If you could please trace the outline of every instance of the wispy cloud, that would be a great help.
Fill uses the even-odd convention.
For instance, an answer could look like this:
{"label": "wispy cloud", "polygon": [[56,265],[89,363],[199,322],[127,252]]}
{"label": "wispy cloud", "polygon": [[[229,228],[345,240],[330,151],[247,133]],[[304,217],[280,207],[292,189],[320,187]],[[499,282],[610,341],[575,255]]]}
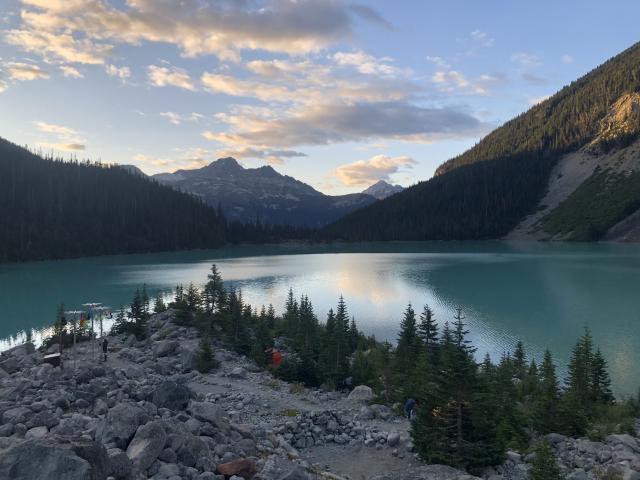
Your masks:
{"label": "wispy cloud", "polygon": [[517,52],[519,53],[514,53],[511,57],[512,62],[514,62],[524,67],[533,67],[542,65],[542,61],[539,56],[530,53],[522,52]]}
{"label": "wispy cloud", "polygon": [[81,138],[78,132],[71,128],[57,124],[49,123],[41,121],[34,122],[38,131],[46,136],[46,140],[39,141],[37,145],[42,148],[65,151],[82,151],[86,149],[85,142]]}
{"label": "wispy cloud", "polygon": [[165,112],[161,112],[160,116],[167,118],[169,122],[175,125],[179,125],[186,122],[192,122],[197,123],[204,117],[202,114],[195,112],[189,113],[191,114],[184,115],[169,111]]}
{"label": "wispy cloud", "polygon": [[408,156],[398,156],[392,157],[384,155],[377,155],[367,160],[361,160],[338,167],[333,173],[340,181],[344,185],[350,187],[358,186],[365,187],[373,184],[380,180],[390,181],[390,176],[406,168],[411,168],[418,163]]}
{"label": "wispy cloud", "polygon": [[570,55],[566,54],[562,56],[562,61],[563,63],[568,65],[573,63],[574,62],[574,58]]}
{"label": "wispy cloud", "polygon": [[112,77],[118,78],[123,84],[127,82],[131,75],[131,71],[129,67],[125,66],[119,67],[115,65],[111,64],[105,65],[105,70],[108,75]]}
{"label": "wispy cloud", "polygon": [[189,74],[183,69],[169,65],[165,66],[149,65],[147,70],[149,82],[152,85],[156,87],[162,87],[171,86],[192,91],[197,90]]}

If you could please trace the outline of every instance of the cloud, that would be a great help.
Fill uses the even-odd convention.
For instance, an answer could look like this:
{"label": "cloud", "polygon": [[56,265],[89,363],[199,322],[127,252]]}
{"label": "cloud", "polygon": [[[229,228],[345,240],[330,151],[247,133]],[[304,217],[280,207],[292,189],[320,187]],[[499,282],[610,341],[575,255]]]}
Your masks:
{"label": "cloud", "polygon": [[153,65],[148,65],[148,73],[149,83],[154,86],[159,87],[171,86],[192,91],[197,90],[189,75],[185,70],[169,65],[164,67]]}
{"label": "cloud", "polygon": [[485,32],[479,30],[475,30],[471,32],[471,38],[481,46],[487,48],[489,48],[493,46],[495,42],[495,39],[491,37]]}
{"label": "cloud", "polygon": [[541,59],[536,55],[523,52],[519,52],[512,55],[511,57],[511,61],[519,64],[525,67],[533,67],[542,65]]}
{"label": "cloud", "polygon": [[389,27],[388,22],[371,7],[334,0],[312,0],[214,1],[184,0],[177,9],[174,2],[166,0],[127,0],[120,9],[105,0],[74,0],[68,1],[22,0],[23,6],[20,28],[7,32],[6,40],[31,52],[40,53],[66,62],[103,63],[117,43],[137,45],[144,41],[173,44],[179,48],[183,55],[191,57],[212,54],[224,60],[239,61],[242,50],[259,50],[277,53],[300,54],[318,51],[336,42],[352,37],[353,18],[358,18]]}
{"label": "cloud", "polygon": [[8,62],[4,64],[4,68],[7,72],[10,79],[16,81],[30,81],[40,79],[49,79],[49,74],[43,70],[38,65],[19,62]]}
{"label": "cloud", "polygon": [[506,77],[503,73],[483,74],[472,80],[467,79],[461,72],[454,70],[440,70],[435,72],[431,79],[438,87],[441,92],[457,92],[480,95],[487,95],[492,88],[506,81]]}
{"label": "cloud", "polygon": [[131,75],[131,71],[129,67],[125,66],[122,67],[118,67],[112,64],[108,64],[104,66],[106,72],[109,76],[118,78],[124,84]]}
{"label": "cloud", "polygon": [[206,72],[201,76],[201,81],[207,91],[214,93],[220,93],[232,96],[257,98],[264,101],[274,101],[287,102],[293,100],[293,95],[292,91],[283,86],[276,85],[253,81],[243,80],[237,78],[233,76]]}
{"label": "cloud", "polygon": [[56,143],[42,142],[38,142],[37,145],[42,148],[49,149],[67,151],[83,151],[87,148],[84,144],[74,143]]}
{"label": "cloud", "polygon": [[46,133],[50,133],[62,136],[72,137],[77,135],[76,131],[70,128],[55,124],[54,124],[39,121],[35,123],[38,129],[42,132]]}
{"label": "cloud", "polygon": [[339,65],[355,67],[360,73],[367,75],[395,76],[409,74],[410,70],[403,70],[388,64],[393,60],[387,57],[381,58],[377,58],[362,51],[356,51],[354,52],[337,52],[330,57]]}
{"label": "cloud", "polygon": [[82,151],[86,149],[84,142],[80,137],[77,131],[71,128],[56,124],[38,121],[34,122],[38,131],[49,137],[49,140],[37,142],[37,145],[43,148],[66,151]]}
{"label": "cloud", "polygon": [[573,63],[574,59],[573,57],[567,54],[566,54],[562,56],[562,61],[563,63],[568,65]]}
{"label": "cloud", "polygon": [[61,65],[58,67],[65,77],[74,78],[84,78],[84,76],[79,70],[72,66],[68,65]]}
{"label": "cloud", "polygon": [[286,158],[306,157],[307,155],[304,153],[293,150],[279,150],[263,149],[247,147],[241,147],[241,148],[226,150],[221,150],[216,153],[216,156],[221,157],[233,157],[237,159],[264,159],[270,164],[282,164]]}
{"label": "cloud", "polygon": [[194,112],[188,115],[182,115],[174,112],[168,111],[160,113],[160,116],[167,118],[171,123],[175,125],[179,125],[185,122],[191,122],[198,123],[204,116],[201,114]]}
{"label": "cloud", "polygon": [[257,114],[223,114],[218,116],[219,120],[228,124],[229,128],[228,132],[217,132],[207,131],[202,134],[206,138],[226,145],[268,148],[287,148],[299,145],[324,145],[332,143],[381,139],[392,139],[419,142],[432,142],[440,139],[473,137],[486,133],[488,126],[469,114],[450,108],[434,108],[417,106],[401,101],[325,104],[319,105],[308,105],[288,111],[285,115],[279,118],[265,118]]}
{"label": "cloud", "polygon": [[23,20],[33,23],[25,29],[8,30],[5,34],[5,42],[20,47],[28,52],[37,54],[48,61],[59,61],[71,63],[94,64],[102,64],[113,50],[113,46],[106,44],[96,43],[88,39],[78,40],[61,26],[53,32],[39,29],[39,23],[46,23],[47,17],[31,18],[28,12],[22,12]]}
{"label": "cloud", "polygon": [[344,186],[369,186],[381,180],[389,181],[392,174],[396,173],[404,168],[410,168],[418,162],[407,156],[400,156],[392,157],[385,155],[377,155],[367,160],[360,160],[353,163],[340,166],[333,173],[340,181]]}

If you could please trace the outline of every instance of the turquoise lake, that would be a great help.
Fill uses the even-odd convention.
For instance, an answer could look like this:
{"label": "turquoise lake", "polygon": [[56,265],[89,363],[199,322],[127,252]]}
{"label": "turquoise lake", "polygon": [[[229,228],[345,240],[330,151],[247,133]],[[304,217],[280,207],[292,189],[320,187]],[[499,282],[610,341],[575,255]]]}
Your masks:
{"label": "turquoise lake", "polygon": [[298,295],[308,294],[321,321],[342,293],[361,330],[394,342],[403,311],[410,301],[418,312],[426,302],[433,308],[440,323],[451,320],[456,306],[463,306],[472,339],[482,357],[487,351],[496,360],[520,339],[524,341],[529,354],[539,359],[547,346],[551,350],[561,371],[565,368],[571,347],[587,324],[608,361],[617,395],[634,394],[640,385],[640,246],[603,244],[558,244],[487,242],[422,242],[417,243],[356,244],[319,246],[290,245],[274,246],[243,246],[207,251],[102,257],[73,260],[0,265],[0,349],[24,341],[24,333],[30,329],[36,339],[54,320],[57,307],[62,302],[67,309],[77,309],[85,302],[100,302],[115,308],[128,303],[137,287],[146,284],[151,296],[160,291],[170,293],[177,283],[203,284],[211,264],[216,263],[228,285],[241,289],[245,300],[255,306],[271,303],[281,312],[289,287]]}

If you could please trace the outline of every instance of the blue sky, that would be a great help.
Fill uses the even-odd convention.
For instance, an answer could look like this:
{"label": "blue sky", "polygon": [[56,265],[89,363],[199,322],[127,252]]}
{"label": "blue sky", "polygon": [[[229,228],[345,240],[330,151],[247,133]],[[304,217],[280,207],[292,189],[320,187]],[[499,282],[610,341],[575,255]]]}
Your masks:
{"label": "blue sky", "polygon": [[0,136],[35,149],[111,163],[136,164],[148,174],[202,166],[221,156],[233,155],[249,168],[267,163],[329,194],[360,191],[380,178],[407,186],[431,176],[438,164],[464,151],[491,130],[636,42],[640,4],[636,1],[451,1],[222,0],[3,0],[0,9]]}

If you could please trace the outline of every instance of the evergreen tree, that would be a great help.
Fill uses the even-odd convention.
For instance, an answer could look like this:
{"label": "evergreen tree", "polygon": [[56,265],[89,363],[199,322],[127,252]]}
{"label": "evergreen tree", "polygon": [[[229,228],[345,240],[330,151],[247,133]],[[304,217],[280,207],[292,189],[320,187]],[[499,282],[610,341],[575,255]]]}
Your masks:
{"label": "evergreen tree", "polygon": [[201,337],[199,341],[199,345],[196,358],[196,369],[201,373],[207,373],[217,366],[217,362],[215,359],[211,345],[211,341],[209,333],[205,332]]}
{"label": "evergreen tree", "polygon": [[162,292],[158,292],[155,299],[154,306],[154,313],[156,314],[164,312],[168,309],[167,308],[164,302],[163,296]]}
{"label": "evergreen tree", "polygon": [[561,474],[556,458],[550,446],[546,441],[542,441],[535,447],[535,456],[530,470],[529,471],[529,480],[564,480],[565,477]]}
{"label": "evergreen tree", "polygon": [[205,309],[208,313],[216,312],[219,307],[223,296],[224,286],[222,278],[215,264],[212,264],[210,273],[208,275],[208,280],[204,287],[203,296],[203,301]]}
{"label": "evergreen tree", "polygon": [[592,398],[595,403],[604,405],[613,403],[615,399],[610,388],[611,384],[606,361],[603,356],[599,348],[598,348],[593,357],[591,376],[591,380]]}
{"label": "evergreen tree", "polygon": [[548,348],[544,354],[543,361],[540,368],[539,379],[539,389],[536,396],[534,404],[533,421],[538,432],[545,433],[550,433],[558,428],[558,418],[560,402],[560,391],[555,367],[552,356]]}
{"label": "evergreen tree", "polygon": [[516,345],[513,356],[514,370],[514,375],[518,380],[523,381],[526,375],[527,370],[526,357],[523,342],[519,340]]}
{"label": "evergreen tree", "polygon": [[427,350],[431,350],[436,344],[438,339],[438,327],[435,321],[434,314],[429,306],[425,305],[420,316],[420,322],[418,328],[418,335],[425,346]]}

